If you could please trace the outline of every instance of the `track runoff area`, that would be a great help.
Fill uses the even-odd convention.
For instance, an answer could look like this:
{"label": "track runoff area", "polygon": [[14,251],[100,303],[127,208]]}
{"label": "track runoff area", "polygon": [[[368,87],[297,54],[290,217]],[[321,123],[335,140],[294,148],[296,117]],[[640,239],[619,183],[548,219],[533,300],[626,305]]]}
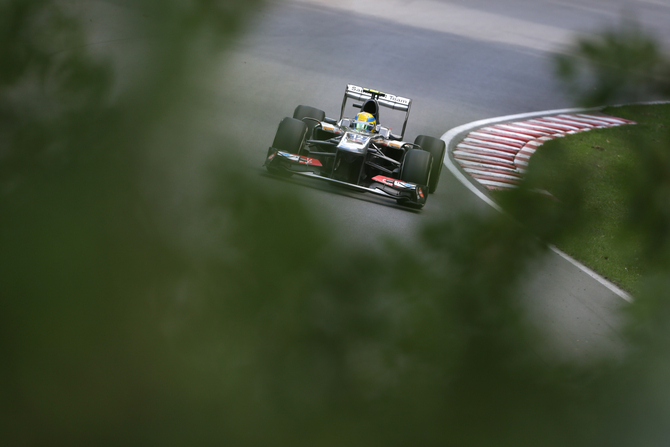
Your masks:
{"label": "track runoff area", "polygon": [[[481,199],[500,212],[504,212],[490,197],[484,190],[515,188],[526,171],[530,157],[544,142],[567,135],[599,128],[604,128],[636,123],[631,121],[602,114],[599,107],[594,109],[565,109],[507,116],[478,121],[460,126],[447,132],[441,137],[447,145],[448,153],[443,162],[457,179]],[[549,246],[552,250],[627,302],[632,302],[632,296],[554,246]]]}

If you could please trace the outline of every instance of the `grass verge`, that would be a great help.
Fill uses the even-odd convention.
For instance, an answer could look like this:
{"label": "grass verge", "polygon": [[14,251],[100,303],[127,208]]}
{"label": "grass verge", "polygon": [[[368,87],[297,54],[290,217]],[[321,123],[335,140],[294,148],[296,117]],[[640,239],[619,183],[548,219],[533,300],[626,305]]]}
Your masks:
{"label": "grass verge", "polygon": [[[571,206],[575,209],[562,211],[575,215],[579,224],[569,231],[561,232],[551,243],[630,293],[635,294],[640,279],[647,269],[642,260],[648,241],[645,236],[636,231],[636,206],[630,193],[646,175],[642,155],[647,148],[656,145],[669,152],[670,104],[636,105],[606,108],[603,113],[632,120],[638,124],[584,132],[549,141],[538,149],[531,160],[527,177],[536,187],[542,187],[557,197],[557,207]],[[567,191],[577,195],[578,199],[564,197]],[[574,190],[565,187],[567,181],[574,182]],[[495,194],[504,202],[503,196],[510,193],[503,192]]]}

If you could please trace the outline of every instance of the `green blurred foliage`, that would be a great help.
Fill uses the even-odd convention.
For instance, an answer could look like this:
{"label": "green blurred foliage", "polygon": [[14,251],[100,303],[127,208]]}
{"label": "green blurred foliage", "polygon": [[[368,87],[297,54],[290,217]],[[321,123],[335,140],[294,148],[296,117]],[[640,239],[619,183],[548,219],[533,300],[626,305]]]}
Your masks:
{"label": "green blurred foliage", "polygon": [[[602,360],[585,365],[547,361],[542,338],[526,319],[516,292],[525,270],[545,248],[523,225],[545,238],[575,226],[575,216],[562,214],[522,188],[513,205],[527,210],[522,225],[502,215],[476,215],[426,224],[415,247],[390,242],[371,253],[333,246],[320,236],[329,229],[325,218],[313,215],[299,197],[261,189],[253,179],[235,169],[234,155],[221,148],[221,160],[203,171],[207,187],[180,203],[165,167],[153,157],[158,149],[178,167],[183,141],[213,144],[188,117],[197,107],[197,80],[211,56],[221,50],[258,4],[253,2],[180,1],[135,3],[152,38],[135,81],[120,85],[113,64],[88,52],[83,24],[71,12],[78,2],[4,0],[0,4],[0,114],[0,244],[0,433],[5,445],[429,445],[570,446],[667,445],[668,395],[667,304],[658,292],[668,290],[663,269],[634,308],[631,355],[624,361]],[[578,202],[566,185],[566,197]]]}
{"label": "green blurred foliage", "polygon": [[670,95],[670,61],[656,39],[644,31],[635,19],[623,19],[619,25],[592,36],[581,38],[562,55],[555,58],[555,68],[556,74],[574,100],[582,106],[590,107],[612,104],[621,104],[656,99],[659,94],[666,96]]}

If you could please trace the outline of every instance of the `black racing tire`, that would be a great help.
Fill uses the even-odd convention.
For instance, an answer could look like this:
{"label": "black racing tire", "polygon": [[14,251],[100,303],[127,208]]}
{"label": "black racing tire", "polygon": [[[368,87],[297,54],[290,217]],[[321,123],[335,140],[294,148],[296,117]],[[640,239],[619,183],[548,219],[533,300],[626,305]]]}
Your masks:
{"label": "black racing tire", "polygon": [[[294,119],[286,116],[280,123],[273,141],[272,148],[295,154],[300,154],[305,144],[307,129],[307,125],[300,120]],[[281,167],[266,166],[269,173],[285,177],[290,177],[293,173]]]}
{"label": "black racing tire", "polygon": [[418,149],[409,149],[405,155],[401,168],[400,175],[400,180],[426,187],[429,184],[433,159],[430,152]]}
{"label": "black racing tire", "polygon": [[294,154],[299,154],[303,148],[305,143],[307,131],[307,124],[300,120],[292,118],[286,117],[280,122],[272,146],[277,149]]}
{"label": "black racing tire", "polygon": [[[296,107],[293,116],[294,119],[303,120],[303,118],[313,118],[319,121],[324,121],[325,117],[325,112],[319,109],[310,106],[300,105]],[[313,131],[317,124],[316,122],[310,119],[311,120],[304,120],[308,127],[307,139],[311,139],[313,136]]]}
{"label": "black racing tire", "polygon": [[430,181],[428,185],[428,189],[430,194],[435,193],[444,161],[444,158],[446,150],[446,145],[444,141],[434,137],[423,135],[419,135],[415,140],[414,144],[418,145],[425,151],[431,153],[433,159],[433,163],[430,176]]}

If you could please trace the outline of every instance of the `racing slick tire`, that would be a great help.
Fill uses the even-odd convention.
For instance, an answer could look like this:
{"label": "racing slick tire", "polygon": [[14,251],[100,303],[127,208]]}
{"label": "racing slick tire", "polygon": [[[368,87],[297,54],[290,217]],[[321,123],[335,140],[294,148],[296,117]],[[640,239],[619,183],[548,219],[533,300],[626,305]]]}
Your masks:
{"label": "racing slick tire", "polygon": [[418,149],[411,149],[407,151],[401,167],[400,176],[400,180],[422,186],[427,186],[429,183],[431,172],[431,168],[433,161],[432,156],[429,152]]}
{"label": "racing slick tire", "polygon": [[[296,119],[303,120],[303,118],[313,118],[319,121],[324,121],[325,117],[325,112],[319,109],[310,106],[300,105],[296,107],[292,118]],[[308,127],[307,139],[311,139],[313,135],[313,131],[317,124],[316,122],[310,119],[311,120],[304,120]]]}
{"label": "racing slick tire", "polygon": [[[409,149],[405,155],[401,168],[399,178],[403,181],[416,184],[426,188],[429,183],[433,161],[432,155],[428,152],[420,149]],[[422,208],[424,204],[414,204],[404,199],[398,199],[397,202],[401,205],[407,206],[418,209]]]}
{"label": "racing slick tire", "polygon": [[419,135],[415,140],[414,144],[420,146],[423,150],[431,153],[433,159],[433,163],[430,175],[430,181],[428,185],[428,189],[431,194],[436,190],[443,164],[446,149],[446,145],[444,141],[434,137],[423,135]]}
{"label": "racing slick tire", "polygon": [[[285,117],[280,123],[273,141],[272,148],[295,154],[299,154],[304,146],[307,133],[307,124],[300,120],[288,117]],[[287,177],[291,177],[292,173],[282,168],[267,166],[267,170],[271,173]]]}

